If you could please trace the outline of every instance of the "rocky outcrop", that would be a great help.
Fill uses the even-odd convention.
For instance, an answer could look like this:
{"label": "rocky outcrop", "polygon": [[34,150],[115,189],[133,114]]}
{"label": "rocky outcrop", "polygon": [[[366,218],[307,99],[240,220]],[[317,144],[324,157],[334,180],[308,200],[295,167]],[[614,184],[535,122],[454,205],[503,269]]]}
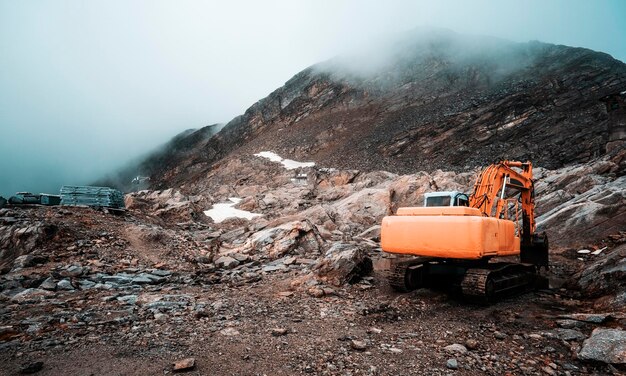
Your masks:
{"label": "rocky outcrop", "polygon": [[573,279],[585,297],[597,299],[596,306],[599,308],[603,307],[609,309],[618,309],[626,307],[626,244],[622,244],[612,249],[605,250],[600,258],[584,266],[580,272],[573,276]]}
{"label": "rocky outcrop", "polygon": [[626,151],[622,150],[605,157],[585,164],[575,165],[553,171],[539,170],[537,174],[536,197],[538,231],[547,231],[551,243],[563,246],[583,246],[616,233],[626,228],[626,175]]}
{"label": "rocky outcrop", "polygon": [[166,222],[177,222],[200,221],[205,219],[203,212],[207,205],[207,200],[200,196],[188,196],[183,194],[178,190],[168,189],[161,191],[148,191],[146,190],[130,193],[125,196],[125,205],[126,209],[148,214],[153,215],[162,219]]}
{"label": "rocky outcrop", "polygon": [[[34,251],[45,242],[53,238],[58,231],[58,227],[43,220],[38,220],[21,215],[8,209],[0,209],[0,271],[5,271],[12,266],[13,263],[17,262],[16,267],[24,267],[37,262],[33,260],[33,256],[27,256]],[[37,257],[46,257],[42,255]]]}

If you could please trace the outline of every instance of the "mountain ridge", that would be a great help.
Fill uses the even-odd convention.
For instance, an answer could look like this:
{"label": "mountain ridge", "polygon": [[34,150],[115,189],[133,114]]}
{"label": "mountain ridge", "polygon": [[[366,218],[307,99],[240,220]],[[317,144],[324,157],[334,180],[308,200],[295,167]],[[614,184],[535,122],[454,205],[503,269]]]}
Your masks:
{"label": "mountain ridge", "polygon": [[518,43],[499,40],[480,49],[481,38],[472,36],[469,49],[459,52],[468,39],[455,33],[445,33],[444,37],[427,37],[413,41],[408,37],[391,47],[383,65],[369,72],[354,70],[339,57],[311,66],[296,74],[282,86],[248,108],[245,113],[233,119],[217,134],[207,140],[190,144],[177,165],[151,171],[156,187],[176,186],[205,174],[213,164],[231,153],[254,153],[264,150],[273,150],[286,157],[303,160],[313,160],[323,166],[364,170],[386,170],[398,173],[439,169],[459,171],[491,163],[497,159],[529,159],[544,167],[557,168],[570,164],[586,162],[605,153],[611,130],[606,109],[600,98],[626,89],[626,65],[607,54],[586,49],[536,42]]}

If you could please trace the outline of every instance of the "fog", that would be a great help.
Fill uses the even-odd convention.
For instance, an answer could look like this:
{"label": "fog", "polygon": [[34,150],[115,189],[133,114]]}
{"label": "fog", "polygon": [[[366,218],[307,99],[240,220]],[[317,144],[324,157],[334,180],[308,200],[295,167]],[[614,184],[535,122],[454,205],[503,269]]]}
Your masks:
{"label": "fog", "polygon": [[227,122],[306,67],[418,27],[447,28],[463,34],[486,35],[521,42],[532,40],[590,48],[608,53],[621,60],[626,61],[626,2],[622,1],[414,1],[230,1],[226,2],[137,0],[115,1],[63,1],[59,0],[23,1],[0,0],[0,195],[8,196],[17,191],[56,192],[62,184],[87,184],[126,164],[186,129]]}

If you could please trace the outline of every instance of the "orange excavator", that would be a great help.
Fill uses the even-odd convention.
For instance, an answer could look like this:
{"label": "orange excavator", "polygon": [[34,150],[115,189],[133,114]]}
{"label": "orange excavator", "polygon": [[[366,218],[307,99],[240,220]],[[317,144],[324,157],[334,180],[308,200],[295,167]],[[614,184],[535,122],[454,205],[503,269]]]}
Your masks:
{"label": "orange excavator", "polygon": [[[392,262],[389,278],[390,285],[396,290],[405,292],[424,287],[429,288],[449,287],[474,300],[489,302],[514,294],[545,286],[546,280],[540,276],[540,269],[548,266],[548,241],[545,233],[536,234],[534,192],[531,162],[501,161],[486,168],[477,179],[471,196],[458,192],[438,192],[425,194],[424,207],[407,207],[398,209],[396,215],[383,218],[381,233],[381,246],[384,251],[398,255]],[[519,262],[494,261],[494,257],[519,256]]]}

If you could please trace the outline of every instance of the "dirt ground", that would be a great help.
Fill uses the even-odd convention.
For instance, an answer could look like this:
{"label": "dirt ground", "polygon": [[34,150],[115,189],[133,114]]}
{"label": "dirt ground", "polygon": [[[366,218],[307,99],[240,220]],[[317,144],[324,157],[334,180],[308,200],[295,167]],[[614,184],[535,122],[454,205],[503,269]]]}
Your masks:
{"label": "dirt ground", "polygon": [[[132,215],[120,217],[83,208],[65,209],[38,208],[5,211],[0,218],[21,247],[27,247],[31,238],[36,246],[25,255],[7,257],[0,280],[0,375],[15,375],[38,369],[37,375],[152,375],[173,373],[172,363],[187,358],[195,358],[195,367],[185,373],[192,375],[538,375],[624,374],[620,366],[579,360],[577,355],[594,328],[623,328],[626,316],[608,311],[599,322],[570,315],[580,313],[601,313],[564,282],[585,263],[574,250],[554,250],[551,256],[552,288],[521,295],[488,306],[473,304],[440,291],[422,290],[401,294],[392,290],[386,282],[382,253],[374,247],[367,252],[374,261],[374,272],[353,284],[331,285],[317,279],[309,260],[289,255],[275,261],[262,255],[248,255],[235,268],[204,263],[202,234],[216,231],[186,224],[163,228]],[[227,239],[235,229],[220,236]]]}
{"label": "dirt ground", "polygon": [[[464,302],[440,292],[421,290],[407,294],[395,293],[382,283],[376,282],[371,286],[358,284],[335,290],[332,295],[316,298],[290,289],[291,276],[287,274],[273,276],[255,284],[235,287],[221,284],[206,287],[166,284],[150,294],[188,295],[198,302],[207,302],[207,310],[171,310],[163,317],[121,322],[112,321],[94,325],[69,326],[56,333],[52,343],[36,337],[1,351],[2,374],[17,374],[23,365],[36,361],[44,362],[40,375],[150,375],[171,373],[171,362],[188,357],[196,358],[196,368],[188,374],[242,375],[340,374],[345,375],[451,374],[469,375],[606,373],[606,366],[591,367],[572,358],[576,343],[558,338],[555,321],[558,316],[580,308],[579,304],[548,291],[526,294],[487,307]],[[66,293],[67,310],[79,313],[89,301],[102,300],[107,294],[84,296],[79,291]],[[444,347],[455,343],[474,348],[463,354],[445,351]],[[366,342],[365,350],[353,349],[352,340]],[[118,301],[112,301],[103,309],[113,311],[120,309]],[[456,358],[458,370],[448,369],[447,361]],[[26,306],[19,309],[32,310],[30,317],[38,316],[35,307]],[[278,328],[287,330],[286,334],[271,332]]]}

